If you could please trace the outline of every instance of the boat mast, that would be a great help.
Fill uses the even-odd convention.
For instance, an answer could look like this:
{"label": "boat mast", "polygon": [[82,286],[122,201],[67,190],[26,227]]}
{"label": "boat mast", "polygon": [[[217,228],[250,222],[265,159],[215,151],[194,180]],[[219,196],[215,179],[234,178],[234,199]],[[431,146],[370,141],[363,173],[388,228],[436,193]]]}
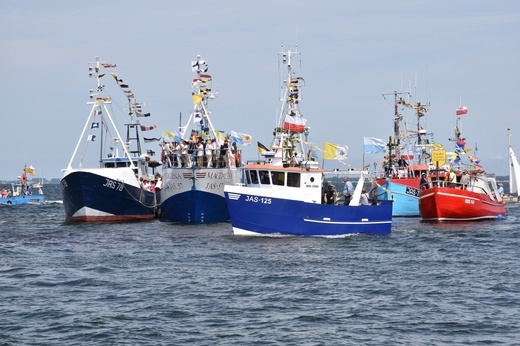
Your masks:
{"label": "boat mast", "polygon": [[394,97],[394,130],[393,139],[390,135],[388,145],[388,163],[389,167],[393,167],[392,153],[394,147],[396,154],[395,153],[396,161],[401,156],[400,145],[400,123],[402,120],[402,116],[399,112],[398,107],[400,104],[405,105],[407,104],[400,95],[410,95],[410,92],[399,92],[395,91],[392,93],[381,94],[386,100],[386,96],[393,95]]}

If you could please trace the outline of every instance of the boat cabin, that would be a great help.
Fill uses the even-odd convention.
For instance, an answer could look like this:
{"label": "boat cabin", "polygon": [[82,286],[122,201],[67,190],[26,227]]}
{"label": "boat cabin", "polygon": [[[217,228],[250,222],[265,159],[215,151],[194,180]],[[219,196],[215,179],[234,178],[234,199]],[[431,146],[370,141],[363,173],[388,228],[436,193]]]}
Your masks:
{"label": "boat cabin", "polygon": [[320,169],[311,168],[303,164],[297,167],[285,167],[258,161],[252,164],[248,162],[244,167],[244,185],[249,187],[279,190],[285,197],[294,197],[294,199],[301,199],[305,201],[314,203],[321,202],[322,190],[322,179],[324,171]]}

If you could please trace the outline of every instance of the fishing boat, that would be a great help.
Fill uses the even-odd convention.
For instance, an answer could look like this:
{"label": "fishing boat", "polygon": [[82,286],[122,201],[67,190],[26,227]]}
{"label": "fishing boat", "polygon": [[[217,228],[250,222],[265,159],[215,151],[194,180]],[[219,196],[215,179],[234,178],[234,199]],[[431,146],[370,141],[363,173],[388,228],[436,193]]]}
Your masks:
{"label": "fishing boat", "polygon": [[[437,171],[431,181],[426,184],[420,193],[419,204],[420,216],[425,221],[473,221],[487,219],[502,219],[506,213],[506,204],[499,191],[494,174],[486,174],[476,156],[470,155],[471,149],[466,147],[466,140],[461,136],[460,125],[460,117],[458,117],[455,133],[456,148],[450,159],[450,167],[443,172]],[[464,163],[462,159],[466,154],[470,163]]]}
{"label": "fishing boat", "polygon": [[[387,149],[381,167],[383,172],[378,174],[373,182],[371,190],[376,192],[378,200],[394,200],[393,217],[419,217],[418,199],[420,191],[419,187],[422,174],[430,175],[432,170],[431,159],[431,150],[442,148],[442,145],[434,142],[432,133],[428,133],[422,123],[422,119],[428,111],[429,103],[417,102],[413,105],[403,98],[404,94],[409,95],[409,93],[400,93],[396,91],[390,94],[383,94],[384,97],[392,95],[394,99],[394,113],[393,117],[394,123],[394,132],[386,145]],[[404,119],[399,109],[413,109],[415,117],[415,128],[407,129],[404,125]]]}
{"label": "fishing boat", "polygon": [[35,170],[34,167],[25,165],[22,175],[18,178],[18,182],[12,183],[10,189],[1,189],[0,194],[0,204],[7,205],[32,204],[39,204],[44,202],[45,200],[43,192],[43,185],[41,182],[37,183],[28,183],[27,178],[27,174],[35,174]]}
{"label": "fishing boat", "polygon": [[[89,63],[89,76],[96,79],[96,88],[91,90],[87,104],[91,106],[88,116],[71,158],[61,180],[64,207],[67,222],[114,222],[148,220],[155,218],[159,200],[158,192],[154,188],[155,183],[160,184],[159,177],[153,175],[153,151],[142,153],[140,131],[153,129],[155,125],[149,126],[140,124],[136,117],[147,117],[150,113],[143,113],[142,108],[143,104],[137,102],[133,92],[114,71],[117,66],[111,63],[102,62],[97,57],[95,63]],[[108,93],[108,87],[102,83],[103,77],[112,79],[108,76],[113,77],[122,95],[123,102],[128,101],[128,109],[121,113],[125,118],[115,119],[111,113],[113,99]],[[116,125],[116,120],[125,121],[126,137],[124,141]],[[117,104],[117,109],[122,109],[121,105]]]}
{"label": "fishing boat", "polygon": [[241,180],[240,171],[240,150],[231,138],[215,128],[211,120],[211,113],[208,109],[209,100],[214,99],[218,93],[212,90],[212,82],[213,78],[208,72],[208,62],[198,55],[196,60],[192,62],[192,71],[194,75],[192,82],[192,88],[193,108],[185,125],[182,127],[182,116],[179,122],[179,128],[174,133],[165,131],[162,154],[163,188],[161,192],[161,204],[160,219],[164,221],[197,224],[223,222],[229,220],[229,214],[224,194],[224,186],[237,183]]}
{"label": "fishing boat", "polygon": [[[301,91],[305,85],[305,80],[293,71],[293,59],[300,58],[300,52],[282,51],[280,55],[281,66],[287,69],[287,75],[283,76],[282,95],[282,104],[277,126],[273,132],[273,139],[270,147],[257,143],[263,155],[263,160],[249,161],[244,166],[244,183],[233,185],[226,185],[224,189],[231,219],[232,228],[235,235],[254,236],[303,236],[342,237],[356,234],[385,235],[391,233],[392,215],[392,201],[383,201],[377,205],[360,205],[361,190],[365,177],[362,173],[350,205],[323,204],[324,190],[324,171],[319,165],[308,141],[310,129],[300,111]],[[333,188],[330,184],[326,190]]]}

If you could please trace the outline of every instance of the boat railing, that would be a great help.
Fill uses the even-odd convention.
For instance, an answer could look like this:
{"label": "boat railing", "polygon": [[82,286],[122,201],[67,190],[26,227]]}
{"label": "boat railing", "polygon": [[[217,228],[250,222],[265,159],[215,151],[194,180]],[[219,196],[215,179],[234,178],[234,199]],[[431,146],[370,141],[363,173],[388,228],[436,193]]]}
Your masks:
{"label": "boat railing", "polygon": [[465,184],[458,182],[451,182],[444,180],[433,180],[429,183],[429,187],[437,186],[445,188],[453,188],[457,189],[470,190],[470,191],[484,194],[490,194],[483,187],[469,183],[470,184]]}

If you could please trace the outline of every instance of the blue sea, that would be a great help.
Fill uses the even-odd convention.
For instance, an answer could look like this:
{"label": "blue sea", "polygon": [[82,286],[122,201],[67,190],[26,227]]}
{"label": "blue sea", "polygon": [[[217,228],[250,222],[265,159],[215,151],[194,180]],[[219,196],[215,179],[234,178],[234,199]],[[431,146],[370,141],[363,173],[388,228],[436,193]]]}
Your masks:
{"label": "blue sea", "polygon": [[418,219],[394,219],[392,235],[383,237],[355,236],[338,239],[316,238],[247,238],[234,236],[229,223],[198,226],[184,226],[160,221],[117,224],[66,224],[59,185],[46,185],[45,189],[47,202],[41,205],[0,206],[0,345],[458,345],[520,345],[520,207],[512,204],[503,220],[468,223],[425,224]]}

